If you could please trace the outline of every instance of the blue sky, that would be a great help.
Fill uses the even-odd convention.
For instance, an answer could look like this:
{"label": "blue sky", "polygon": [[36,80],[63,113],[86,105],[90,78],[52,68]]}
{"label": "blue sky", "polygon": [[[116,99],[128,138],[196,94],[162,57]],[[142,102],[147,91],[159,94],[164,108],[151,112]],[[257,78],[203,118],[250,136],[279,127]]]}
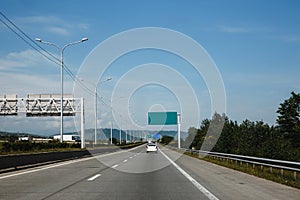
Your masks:
{"label": "blue sky", "polygon": [[[183,33],[198,42],[205,49],[217,66],[224,83],[227,100],[227,114],[230,119],[240,122],[245,119],[256,120],[262,120],[272,125],[276,122],[276,111],[280,103],[289,97],[291,91],[300,92],[300,55],[300,17],[298,1],[201,1],[157,1],[52,1],[48,0],[40,1],[2,0],[0,4],[1,10],[4,14],[33,39],[37,37],[61,45],[87,37],[89,41],[67,49],[65,53],[65,62],[74,75],[78,73],[82,63],[93,49],[100,43],[110,37],[123,31],[135,28],[150,27],[158,27],[170,29]],[[17,94],[21,97],[25,97],[29,93],[60,93],[60,74],[59,67],[48,61],[31,48],[0,22],[0,65],[1,81],[0,94]],[[211,113],[210,96],[202,77],[197,77],[189,64],[170,53],[151,50],[146,50],[139,52],[134,52],[119,59],[106,71],[105,77],[112,76],[113,80],[97,87],[104,99],[108,104],[114,88],[122,76],[135,66],[150,63],[160,63],[168,65],[174,68],[190,82],[197,96],[202,118],[210,117]],[[171,110],[180,110],[180,105],[172,95],[163,88],[153,86],[138,90],[133,96],[129,103],[135,114],[131,117],[139,124],[144,127],[143,117],[151,105],[160,104]],[[1,128],[5,130],[49,133],[58,131],[59,125],[59,119],[27,119],[23,117],[13,118],[0,118]],[[99,120],[100,126],[108,127],[111,113],[108,106],[100,103]],[[196,113],[187,113],[183,127],[185,131],[190,126],[199,126],[191,118]],[[72,79],[65,75],[65,90],[71,92],[73,85]],[[117,112],[122,113],[122,105],[128,105],[120,98],[116,106]],[[73,130],[74,126],[72,120],[67,119],[66,130]],[[42,47],[57,55],[56,49],[46,46]],[[34,128],[31,124],[34,120],[39,122]],[[179,66],[186,66],[184,71]],[[88,121],[93,121],[87,114]]]}

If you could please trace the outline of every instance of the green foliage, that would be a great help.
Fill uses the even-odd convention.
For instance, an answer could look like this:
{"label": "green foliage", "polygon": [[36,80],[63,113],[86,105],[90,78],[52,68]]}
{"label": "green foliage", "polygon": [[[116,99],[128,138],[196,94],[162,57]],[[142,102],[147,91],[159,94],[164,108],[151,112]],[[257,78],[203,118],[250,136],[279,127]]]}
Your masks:
{"label": "green foliage", "polygon": [[112,139],[112,143],[115,145],[117,145],[118,144],[118,140],[117,139],[113,137]]}
{"label": "green foliage", "polygon": [[80,143],[64,143],[66,142],[61,143],[58,141],[57,141],[53,140],[55,141],[43,142],[36,143],[34,142],[24,141],[8,142],[4,142],[2,145],[1,153],[20,152],[27,152],[45,150],[63,149],[74,148],[80,148]]}
{"label": "green foliage", "polygon": [[295,94],[297,93],[292,92],[290,98],[281,103],[277,111],[278,114],[277,123],[282,133],[284,133],[285,137],[290,140],[290,141],[294,147],[299,148],[300,146],[300,94]]}
{"label": "green foliage", "polygon": [[[188,136],[184,144],[185,147],[204,150],[210,145],[217,143],[211,151],[251,156],[285,160],[300,161],[300,112],[300,94],[296,94],[292,92],[292,96],[281,104],[277,111],[279,114],[277,121],[278,127],[270,126],[262,121],[250,122],[252,121],[246,119],[240,124],[237,123],[230,120],[224,115],[215,114],[211,120],[207,119],[203,120],[199,129],[192,127],[188,129]],[[219,131],[221,133],[220,137],[215,133]]]}
{"label": "green foliage", "polygon": [[165,135],[163,136],[162,137],[160,141],[160,143],[165,144],[166,145],[170,143],[174,138],[170,136]]}

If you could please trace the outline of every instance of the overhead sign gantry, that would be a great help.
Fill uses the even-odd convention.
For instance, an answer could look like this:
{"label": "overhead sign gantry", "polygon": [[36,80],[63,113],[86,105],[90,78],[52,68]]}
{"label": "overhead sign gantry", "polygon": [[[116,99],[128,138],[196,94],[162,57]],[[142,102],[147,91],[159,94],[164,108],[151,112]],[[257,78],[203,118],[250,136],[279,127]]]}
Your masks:
{"label": "overhead sign gantry", "polygon": [[148,112],[148,125],[177,125],[178,137],[178,148],[182,147],[181,146],[180,141],[181,138],[180,133],[180,114],[176,112]]}
{"label": "overhead sign gantry", "polygon": [[[8,116],[17,115],[20,113],[25,113],[27,117],[44,117],[61,116],[61,94],[28,94],[26,98],[17,98],[17,95],[0,95],[0,116]],[[85,147],[84,134],[84,98],[76,98],[71,94],[63,94],[63,116],[75,116],[79,111],[81,116],[81,147],[83,148]]]}
{"label": "overhead sign gantry", "polygon": [[[26,100],[25,101],[26,111],[26,115],[27,117],[44,116],[60,116],[61,114],[61,95],[59,94],[29,94]],[[72,94],[64,94],[63,103],[63,115],[66,116],[75,116],[76,111],[75,104],[75,100]]]}

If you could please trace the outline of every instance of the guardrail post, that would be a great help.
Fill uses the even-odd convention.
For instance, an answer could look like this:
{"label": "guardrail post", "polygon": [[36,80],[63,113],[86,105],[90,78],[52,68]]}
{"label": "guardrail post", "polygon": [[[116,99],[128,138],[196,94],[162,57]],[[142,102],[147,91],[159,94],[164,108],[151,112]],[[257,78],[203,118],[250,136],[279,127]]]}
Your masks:
{"label": "guardrail post", "polygon": [[294,171],[294,180],[298,179],[297,178],[297,173],[298,172]]}
{"label": "guardrail post", "polygon": [[272,173],[272,167],[270,167],[270,173]]}
{"label": "guardrail post", "polygon": [[283,177],[283,169],[281,169],[281,174]]}

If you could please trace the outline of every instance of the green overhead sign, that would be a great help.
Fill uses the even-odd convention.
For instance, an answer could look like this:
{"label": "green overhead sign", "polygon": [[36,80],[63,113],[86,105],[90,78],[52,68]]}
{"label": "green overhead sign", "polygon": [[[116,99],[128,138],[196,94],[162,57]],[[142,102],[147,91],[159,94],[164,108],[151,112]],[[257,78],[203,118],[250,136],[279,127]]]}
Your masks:
{"label": "green overhead sign", "polygon": [[176,125],[177,123],[177,112],[148,112],[148,125]]}
{"label": "green overhead sign", "polygon": [[150,134],[147,134],[146,138],[152,138],[154,137]]}

